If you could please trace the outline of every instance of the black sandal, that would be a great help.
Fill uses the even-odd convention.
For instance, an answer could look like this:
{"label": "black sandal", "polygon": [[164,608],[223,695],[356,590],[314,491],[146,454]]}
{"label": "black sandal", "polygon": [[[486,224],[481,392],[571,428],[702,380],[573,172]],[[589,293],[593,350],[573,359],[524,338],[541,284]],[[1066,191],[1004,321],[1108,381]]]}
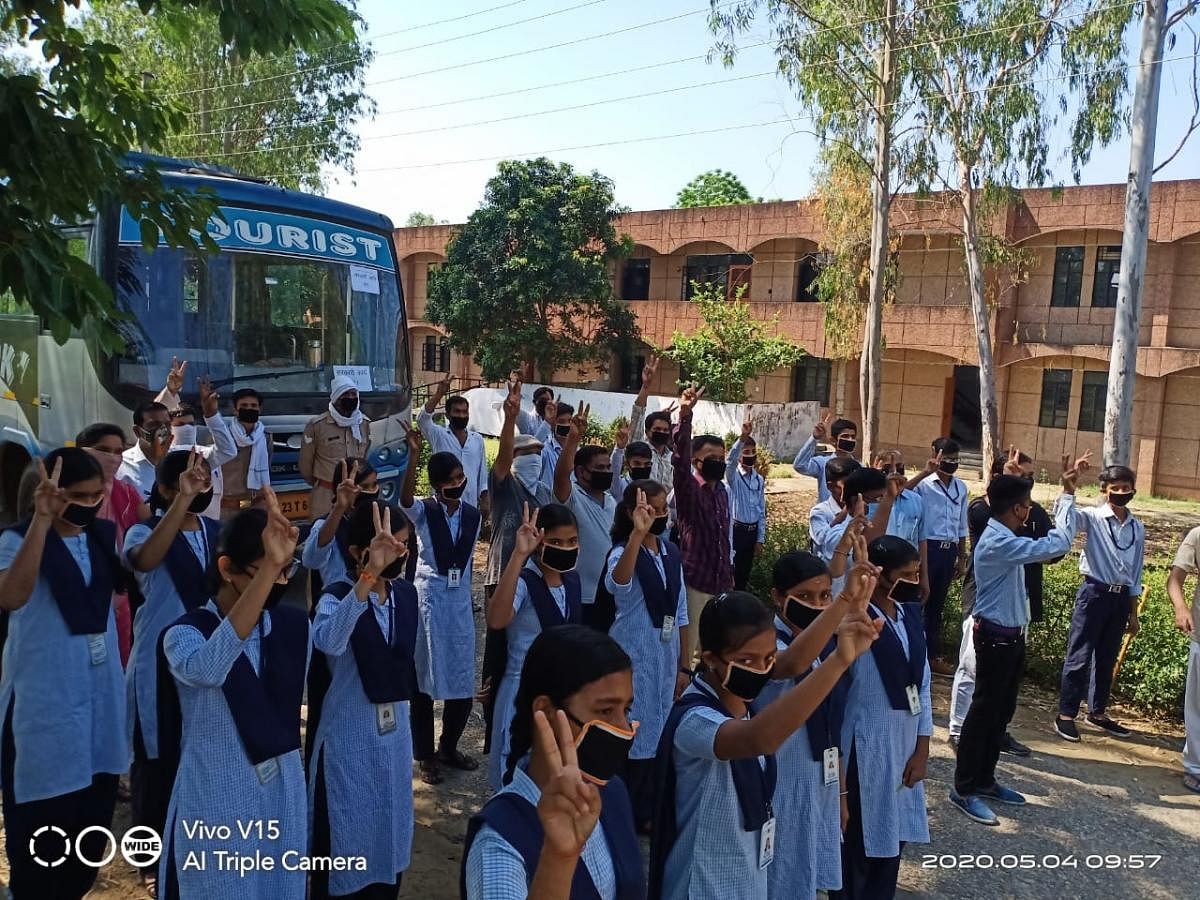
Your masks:
{"label": "black sandal", "polygon": [[479,763],[473,758],[456,749],[451,751],[440,750],[438,756],[439,761],[455,769],[462,771],[476,771],[479,767]]}
{"label": "black sandal", "polygon": [[441,773],[440,768],[436,760],[426,760],[420,762],[419,766],[421,779],[425,784],[435,786],[444,782],[444,777]]}

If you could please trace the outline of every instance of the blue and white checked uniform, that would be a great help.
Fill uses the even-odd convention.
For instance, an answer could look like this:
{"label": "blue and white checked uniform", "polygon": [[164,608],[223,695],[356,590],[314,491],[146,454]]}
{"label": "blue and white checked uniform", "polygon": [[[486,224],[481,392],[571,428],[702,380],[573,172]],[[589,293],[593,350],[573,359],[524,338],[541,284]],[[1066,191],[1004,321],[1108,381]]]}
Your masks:
{"label": "blue and white checked uniform", "polygon": [[[475,837],[467,857],[465,878],[467,900],[525,900],[528,896],[525,864],[520,854],[490,826],[484,825]],[[602,825],[598,822],[585,844],[581,857],[602,900],[615,900],[617,887],[615,871]],[[524,770],[517,766],[512,780],[500,793],[515,793],[536,807],[541,791]]]}
{"label": "blue and white checked uniform", "polygon": [[[304,767],[299,749],[276,758],[279,772],[264,785],[247,756],[222,689],[234,662],[244,653],[256,672],[261,668],[261,642],[257,625],[243,642],[225,617],[208,640],[192,625],[173,625],[164,634],[164,651],[178,691],[182,716],[182,733],[180,763],[170,802],[158,884],[167,884],[168,866],[174,862],[180,897],[223,896],[262,900],[294,900],[305,895],[306,872],[285,870],[280,860],[286,851],[308,852],[308,814]],[[274,870],[240,873],[215,869],[214,850],[250,855],[260,850],[276,859]],[[232,832],[229,838],[188,837],[183,825],[199,820],[211,825],[227,825]],[[276,820],[279,838],[270,842],[255,831],[243,839],[236,823]],[[182,868],[190,851],[206,851],[209,864],[204,871]],[[264,636],[271,632],[271,613],[265,610],[260,621]],[[217,607],[210,601],[205,608],[215,612]]]}
{"label": "blue and white checked uniform", "polygon": [[448,427],[437,424],[430,413],[422,406],[417,417],[417,424],[433,452],[449,452],[459,460],[466,478],[466,486],[461,501],[478,508],[480,494],[487,491],[487,480],[488,466],[483,438],[477,431],[468,430],[465,444],[459,442],[458,438]]}
{"label": "blue and white checked uniform", "polygon": [[814,550],[822,545],[826,533],[832,525],[833,520],[842,509],[841,505],[831,496],[825,500],[813,505],[810,511],[810,521],[809,525],[810,543]]}
{"label": "blue and white checked uniform", "polygon": [[1065,554],[1073,543],[1078,515],[1074,494],[1062,494],[1055,505],[1055,526],[1046,537],[1035,539],[1018,535],[994,518],[989,520],[973,551],[973,563],[976,585],[973,615],[1006,627],[1024,627],[1031,619],[1023,566],[1027,563],[1049,561]]}
{"label": "blue and white checked uniform", "polygon": [[964,482],[956,476],[952,476],[949,485],[942,484],[937,473],[933,473],[919,483],[915,491],[924,504],[924,530],[921,538],[928,541],[943,542],[947,541],[956,543],[965,540],[969,536],[968,519],[968,490]]}
{"label": "blue and white checked uniform", "polygon": [[[684,900],[688,898],[720,898],[724,900],[760,900],[767,896],[767,872],[758,867],[759,831],[746,831],[743,826],[739,802],[729,762],[715,757],[715,741],[718,730],[730,718],[708,707],[698,706],[687,711],[680,721],[674,737],[673,758],[676,775],[675,807],[678,833],[665,864],[662,900]],[[711,688],[696,678],[685,693],[704,691],[715,696]],[[787,864],[776,852],[774,865]]]}
{"label": "blue and white checked uniform", "polygon": [[[616,584],[613,574],[626,548],[621,544],[613,548],[605,576],[606,587],[614,597],[616,615],[608,634],[621,645],[633,662],[633,679],[634,697],[631,718],[639,723],[629,757],[636,760],[653,759],[674,699],[674,691],[681,658],[680,628],[689,625],[686,590],[680,572],[680,588],[674,612],[675,627],[670,640],[663,641],[661,630],[654,628],[648,615],[643,593],[635,571],[626,585]],[[652,558],[665,585],[665,557],[642,546],[638,551]]]}
{"label": "blue and white checked uniform", "polygon": [[818,500],[823,501],[829,498],[830,494],[826,479],[825,466],[833,456],[829,454],[815,455],[817,440],[811,436],[802,446],[794,460],[793,467],[798,473],[810,476],[817,480],[818,494]]}
{"label": "blue and white checked uniform", "polygon": [[924,533],[925,506],[920,496],[914,491],[905,489],[894,499],[887,527],[886,534],[902,538],[919,549]]}
{"label": "blue and white checked uniform", "polygon": [[1077,507],[1076,512],[1076,527],[1078,532],[1087,534],[1087,541],[1081,553],[1079,567],[1081,573],[1109,585],[1129,585],[1132,597],[1141,594],[1145,544],[1145,527],[1132,513],[1128,513],[1125,522],[1119,522],[1108,502],[1094,507]]}
{"label": "blue and white checked uniform", "polygon": [[[507,660],[505,672],[500,684],[493,714],[491,750],[488,767],[489,782],[493,790],[501,789],[503,775],[507,768],[510,730],[521,673],[528,650],[542,630],[536,610],[523,579],[518,577],[513,602],[514,616],[505,630],[507,637]],[[546,585],[560,612],[566,614],[566,588],[561,585],[557,587]],[[541,571],[531,559],[524,567],[541,576]]]}
{"label": "blue and white checked uniform", "polygon": [[[852,744],[856,753],[862,807],[861,812],[865,852],[868,857],[889,858],[900,854],[900,842],[928,843],[929,838],[924,781],[911,788],[901,787],[904,769],[916,748],[917,737],[932,735],[932,714],[930,700],[930,668],[925,662],[920,690],[921,713],[914,717],[908,709],[896,710],[892,708],[872,652],[865,652],[852,666],[852,681],[847,697],[840,752],[848,764]],[[884,625],[897,634],[907,657],[909,650],[906,630],[902,621],[903,613],[899,606],[897,619]]]}
{"label": "blue and white checked uniform", "polygon": [[336,539],[332,539],[324,546],[320,546],[318,538],[321,529],[327,520],[327,516],[315,520],[302,549],[301,560],[303,566],[319,573],[322,583],[327,585],[350,580],[343,557],[338,547]]}
{"label": "blue and white checked uniform", "polygon": [[329,888],[332,895],[355,893],[370,884],[390,884],[409,867],[413,834],[412,745],[407,702],[395,702],[395,728],[386,734],[379,735],[376,706],[367,699],[349,641],[360,617],[370,609],[387,641],[391,641],[392,612],[390,599],[384,606],[373,591],[366,602],[359,601],[352,591],[343,599],[324,593],[319,602],[312,628],[313,648],[327,655],[333,676],[315,738],[315,751],[309,775],[308,794],[310,817],[314,806],[318,760],[323,764],[329,825],[330,853],[332,857],[365,856],[367,871],[330,871]]}
{"label": "blue and white checked uniform", "polygon": [[[832,525],[823,531],[821,541],[814,544],[813,552],[828,565],[832,563],[836,549],[852,520],[848,515],[842,522]],[[832,579],[831,589],[835,598],[839,595],[844,586],[851,563],[847,558],[846,562],[846,569],[843,574]]]}
{"label": "blue and white checked uniform", "polygon": [[[474,697],[475,628],[471,592],[473,556],[469,555],[457,588],[450,588],[447,577],[439,574],[423,502],[418,499],[403,511],[413,524],[418,539],[418,559],[414,581],[418,596],[418,617],[415,659],[419,689],[435,700],[461,699]],[[442,505],[452,542],[457,542],[462,522],[462,503],[450,515]],[[473,541],[478,539],[478,529]]]}
{"label": "blue and white checked uniform", "polygon": [[[841,888],[841,846],[840,783],[824,784],[823,760],[813,760],[807,726],[801,726],[784,743],[776,753],[778,779],[773,805],[778,822],[776,833],[776,862],[768,868],[768,897],[772,900],[792,900],[815,897],[817,890],[836,890]],[[752,706],[756,713],[786,693],[796,683],[791,679],[770,681]],[[776,630],[791,631],[777,615],[775,622]],[[777,650],[782,653],[789,645],[777,640]],[[820,664],[814,660],[813,669]]]}
{"label": "blue and white checked uniform", "polygon": [[[17,751],[13,772],[14,801],[23,803],[57,797],[90,787],[96,773],[120,774],[128,770],[131,750],[126,739],[126,701],[114,616],[110,605],[104,641],[106,656],[104,663],[92,666],[87,635],[71,635],[46,580],[39,573],[29,599],[22,607],[8,613],[9,629],[3,652],[3,675],[0,684],[0,716],[12,711],[12,730]],[[13,530],[0,532],[0,572],[9,569],[24,539]],[[62,538],[89,584],[92,570],[85,536]]]}
{"label": "blue and white checked uniform", "polygon": [[[128,735],[132,743],[135,720],[140,724],[141,735],[148,759],[158,759],[157,720],[157,644],[163,630],[184,614],[185,608],[164,563],[147,572],[133,571],[145,602],[135,613],[133,624],[133,646],[126,674]],[[131,553],[142,546],[152,534],[152,528],[140,523],[131,527],[124,536],[123,555],[132,570]],[[209,552],[205,531],[201,528],[194,531],[180,531],[203,568],[207,568]]]}
{"label": "blue and white checked uniform", "polygon": [[726,484],[730,497],[730,511],[731,521],[744,524],[755,524],[758,528],[756,543],[765,543],[766,531],[766,515],[765,482],[762,475],[753,470],[748,474],[742,471],[740,464],[742,445],[739,439],[733,445],[727,457]]}

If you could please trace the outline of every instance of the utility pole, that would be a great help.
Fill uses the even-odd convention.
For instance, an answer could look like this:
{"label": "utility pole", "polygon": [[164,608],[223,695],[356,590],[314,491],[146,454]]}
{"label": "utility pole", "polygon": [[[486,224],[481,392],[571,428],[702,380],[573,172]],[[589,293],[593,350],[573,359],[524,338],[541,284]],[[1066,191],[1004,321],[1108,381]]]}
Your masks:
{"label": "utility pole", "polygon": [[869,268],[869,295],[860,368],[860,398],[862,409],[862,458],[868,461],[877,448],[881,393],[882,345],[882,319],[884,284],[888,254],[888,228],[891,198],[890,173],[895,73],[895,37],[897,0],[886,0],[881,41],[876,60],[875,133],[872,181],[872,213]]}
{"label": "utility pole", "polygon": [[[148,91],[155,75],[149,71],[144,71],[141,73],[142,89]],[[148,144],[143,138],[140,144],[140,148],[143,153],[149,153],[150,149]]]}
{"label": "utility pole", "polygon": [[1131,151],[1127,188],[1116,311],[1106,399],[1103,461],[1105,465],[1129,465],[1131,461],[1131,428],[1140,317],[1147,251],[1149,203],[1154,161],[1162,60],[1166,30],[1166,0],[1145,0],[1142,33],[1131,120]]}

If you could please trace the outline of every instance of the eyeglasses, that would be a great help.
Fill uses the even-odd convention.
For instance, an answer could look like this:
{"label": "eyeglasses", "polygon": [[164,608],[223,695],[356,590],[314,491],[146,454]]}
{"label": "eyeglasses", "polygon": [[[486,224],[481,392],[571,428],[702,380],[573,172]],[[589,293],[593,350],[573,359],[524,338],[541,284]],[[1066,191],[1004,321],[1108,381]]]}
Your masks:
{"label": "eyeglasses", "polygon": [[[302,564],[300,558],[294,558],[280,571],[288,581],[295,576]],[[260,567],[256,565],[246,566],[245,573],[252,577],[256,574]]]}

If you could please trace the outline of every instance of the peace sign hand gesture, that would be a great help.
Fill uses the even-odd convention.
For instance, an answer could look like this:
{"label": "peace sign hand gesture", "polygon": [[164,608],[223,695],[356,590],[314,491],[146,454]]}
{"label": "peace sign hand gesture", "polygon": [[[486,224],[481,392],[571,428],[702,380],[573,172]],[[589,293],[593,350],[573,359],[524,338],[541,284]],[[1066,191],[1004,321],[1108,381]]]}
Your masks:
{"label": "peace sign hand gesture", "polygon": [[644,490],[638,489],[637,494],[637,504],[632,511],[632,519],[635,533],[643,536],[648,533],[655,519],[655,512],[649,504]]}
{"label": "peace sign hand gesture", "polygon": [[335,503],[337,507],[344,511],[353,508],[361,489],[357,483],[357,479],[359,467],[357,462],[353,462],[343,478],[336,487],[336,498]]}
{"label": "peace sign hand gesture", "polygon": [[206,374],[199,382],[199,392],[202,410],[203,415],[207,418],[217,415],[219,408],[219,395],[212,386],[210,377]]}
{"label": "peace sign hand gesture", "polygon": [[819,442],[827,442],[829,438],[829,426],[832,421],[833,415],[832,411],[827,411],[822,418],[817,421],[814,425],[812,434],[814,439]]}
{"label": "peace sign hand gesture", "polygon": [[268,521],[262,535],[264,550],[265,562],[280,572],[291,563],[299,536],[299,529],[294,527],[282,512],[275,492],[268,486],[264,486],[260,492],[265,505]]}
{"label": "peace sign hand gesture", "polygon": [[[398,559],[406,549],[406,545],[392,533],[391,508],[383,507],[382,514],[378,503],[372,505],[372,515],[375,534],[368,546],[364,569],[371,578],[378,578],[382,571]],[[386,598],[381,596],[380,602],[384,603]]]}
{"label": "peace sign hand gesture", "polygon": [[540,545],[544,537],[544,532],[536,527],[536,513],[530,510],[529,503],[523,504],[522,521],[516,533],[514,552],[527,559],[533,554]]}
{"label": "peace sign hand gesture", "polygon": [[188,364],[186,360],[181,361],[173,356],[170,369],[167,375],[166,384],[168,392],[177,395],[181,392],[184,384],[185,372]]}
{"label": "peace sign hand gesture", "polygon": [[578,411],[571,421],[571,437],[577,441],[582,440],[587,431],[590,409],[590,405],[581,402]]}
{"label": "peace sign hand gesture", "polygon": [[521,406],[521,394],[523,383],[519,375],[515,375],[514,379],[509,383],[507,396],[503,402],[503,411],[506,421],[511,420],[515,420],[520,412]]}
{"label": "peace sign hand gesture", "polygon": [[936,472],[940,469],[943,455],[941,450],[939,450],[929,458],[926,464],[925,472],[928,474],[932,474]]}
{"label": "peace sign hand gesture", "polygon": [[1064,454],[1062,458],[1062,483],[1064,491],[1073,494],[1077,486],[1079,476],[1089,469],[1092,452],[1090,448],[1085,454],[1077,459],[1072,463],[1069,455]]}
{"label": "peace sign hand gesture", "polygon": [[543,788],[537,807],[544,834],[543,852],[568,860],[578,859],[598,821],[601,810],[601,799],[597,788],[585,780],[578,764],[574,741],[566,714],[561,710],[556,710],[554,730],[543,711],[534,712],[535,745],[547,761],[550,776]]}
{"label": "peace sign hand gesture", "polygon": [[206,490],[210,483],[211,477],[206,463],[194,448],[190,451],[187,469],[180,473],[178,484],[179,497],[189,500]]}
{"label": "peace sign hand gesture", "polygon": [[682,393],[679,402],[679,407],[681,416],[685,415],[690,416],[693,411],[695,405],[703,396],[706,388],[689,385]]}
{"label": "peace sign hand gesture", "polygon": [[1019,459],[1020,454],[1018,449],[1014,446],[1010,445],[1007,458],[1005,462],[1003,470],[1005,474],[1016,476],[1021,476],[1022,472]]}
{"label": "peace sign hand gesture", "polygon": [[34,514],[36,518],[52,521],[60,516],[68,504],[65,492],[58,486],[63,464],[61,456],[55,463],[53,474],[48,474],[43,461],[39,458],[37,463],[40,480],[33,496],[34,507]]}
{"label": "peace sign hand gesture", "polygon": [[747,405],[745,412],[744,420],[741,427],[741,439],[743,442],[751,437],[753,430],[752,418],[751,417],[752,406]]}

